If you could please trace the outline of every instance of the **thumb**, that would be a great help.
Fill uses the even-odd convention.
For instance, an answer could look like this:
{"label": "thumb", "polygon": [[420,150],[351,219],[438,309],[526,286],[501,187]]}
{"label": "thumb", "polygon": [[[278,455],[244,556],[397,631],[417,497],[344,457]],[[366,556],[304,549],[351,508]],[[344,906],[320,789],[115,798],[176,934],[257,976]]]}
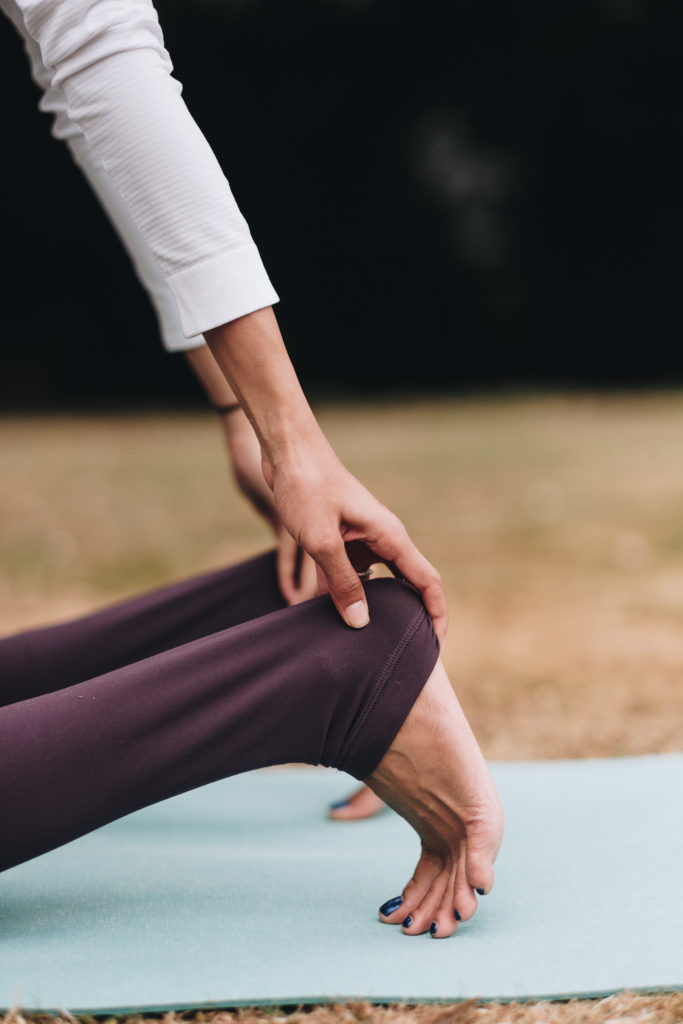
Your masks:
{"label": "thumb", "polygon": [[353,628],[362,628],[369,623],[369,614],[364,589],[356,571],[348,558],[343,540],[340,536],[339,544],[324,554],[319,554],[316,560],[325,578],[326,585],[331,598],[344,621]]}

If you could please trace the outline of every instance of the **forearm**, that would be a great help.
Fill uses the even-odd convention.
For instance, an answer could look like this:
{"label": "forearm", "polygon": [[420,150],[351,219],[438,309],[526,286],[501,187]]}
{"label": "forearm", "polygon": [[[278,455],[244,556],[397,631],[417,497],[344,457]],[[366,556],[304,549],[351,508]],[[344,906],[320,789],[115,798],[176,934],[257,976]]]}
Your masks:
{"label": "forearm", "polygon": [[235,394],[216,361],[211,351],[207,345],[203,345],[197,348],[188,350],[184,353],[188,362],[201,384],[210,402],[215,406],[221,407],[230,405],[238,401]]}
{"label": "forearm", "polygon": [[277,536],[279,532],[279,522],[275,513],[272,495],[263,477],[261,451],[252,426],[239,405],[235,406],[237,399],[235,394],[207,345],[186,352],[186,358],[201,384],[210,403],[218,409],[218,414],[230,457],[233,475],[239,489],[252,505],[268,522]]}
{"label": "forearm", "polygon": [[273,469],[284,465],[297,466],[306,450],[332,452],[309,406],[288,355],[272,307],[267,307],[205,333],[206,341],[225,377],[253,425],[266,460]]}

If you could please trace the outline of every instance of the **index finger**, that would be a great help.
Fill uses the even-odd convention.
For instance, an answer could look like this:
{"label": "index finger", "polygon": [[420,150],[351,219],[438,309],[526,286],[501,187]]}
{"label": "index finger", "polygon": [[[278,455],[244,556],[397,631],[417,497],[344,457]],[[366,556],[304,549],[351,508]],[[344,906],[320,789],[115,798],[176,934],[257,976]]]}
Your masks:
{"label": "index finger", "polygon": [[442,580],[438,571],[422,554],[406,534],[403,544],[391,561],[390,568],[398,570],[398,575],[402,576],[420,592],[426,608],[432,619],[435,632],[440,643],[444,640],[448,624],[448,614]]}

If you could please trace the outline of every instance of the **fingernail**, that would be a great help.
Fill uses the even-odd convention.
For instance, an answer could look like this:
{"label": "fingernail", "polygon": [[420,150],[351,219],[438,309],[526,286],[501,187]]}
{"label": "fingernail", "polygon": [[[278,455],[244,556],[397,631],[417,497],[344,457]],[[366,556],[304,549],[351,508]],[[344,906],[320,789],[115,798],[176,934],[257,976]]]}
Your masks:
{"label": "fingernail", "polygon": [[412,925],[413,921],[413,919],[411,915],[410,915],[404,919],[402,923],[402,927],[407,928],[408,928]]}
{"label": "fingernail", "polygon": [[461,921],[462,920],[461,915],[457,909],[455,909],[454,913],[457,921]]}
{"label": "fingernail", "polygon": [[345,616],[348,624],[355,628],[363,628],[369,621],[369,616],[367,608],[363,601],[358,601],[348,606],[345,610]]}
{"label": "fingernail", "polygon": [[438,930],[438,923],[436,922],[432,922],[429,929],[430,935],[435,936]]}
{"label": "fingernail", "polygon": [[403,903],[403,896],[398,896],[387,901],[379,908],[379,912],[384,916],[389,916],[397,910]]}
{"label": "fingernail", "polygon": [[476,893],[482,896],[486,894],[486,893],[485,889],[481,888],[476,888]]}
{"label": "fingernail", "polygon": [[347,798],[333,803],[329,805],[329,810],[335,810],[343,808],[349,806],[350,802]]}

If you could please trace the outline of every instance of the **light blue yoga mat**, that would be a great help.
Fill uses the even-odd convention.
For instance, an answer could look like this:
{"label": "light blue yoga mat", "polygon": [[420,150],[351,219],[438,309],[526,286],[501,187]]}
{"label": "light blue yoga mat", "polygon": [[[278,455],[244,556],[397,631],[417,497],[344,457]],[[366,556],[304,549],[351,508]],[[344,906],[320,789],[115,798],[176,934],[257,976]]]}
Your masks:
{"label": "light blue yoga mat", "polygon": [[269,770],[227,780],[142,811],[0,876],[0,1006],[90,1012],[366,999],[377,1001],[451,1001],[470,997],[520,998],[607,994],[626,988],[645,990],[683,987],[683,754],[624,759],[499,764],[492,766],[506,809],[508,823],[493,894],[482,899],[477,915],[448,940],[406,936],[376,920],[376,906],[400,892],[416,861],[419,844],[409,827],[390,811],[365,823],[343,824],[324,821],[323,808],[353,788],[354,781],[331,771],[299,769]]}

